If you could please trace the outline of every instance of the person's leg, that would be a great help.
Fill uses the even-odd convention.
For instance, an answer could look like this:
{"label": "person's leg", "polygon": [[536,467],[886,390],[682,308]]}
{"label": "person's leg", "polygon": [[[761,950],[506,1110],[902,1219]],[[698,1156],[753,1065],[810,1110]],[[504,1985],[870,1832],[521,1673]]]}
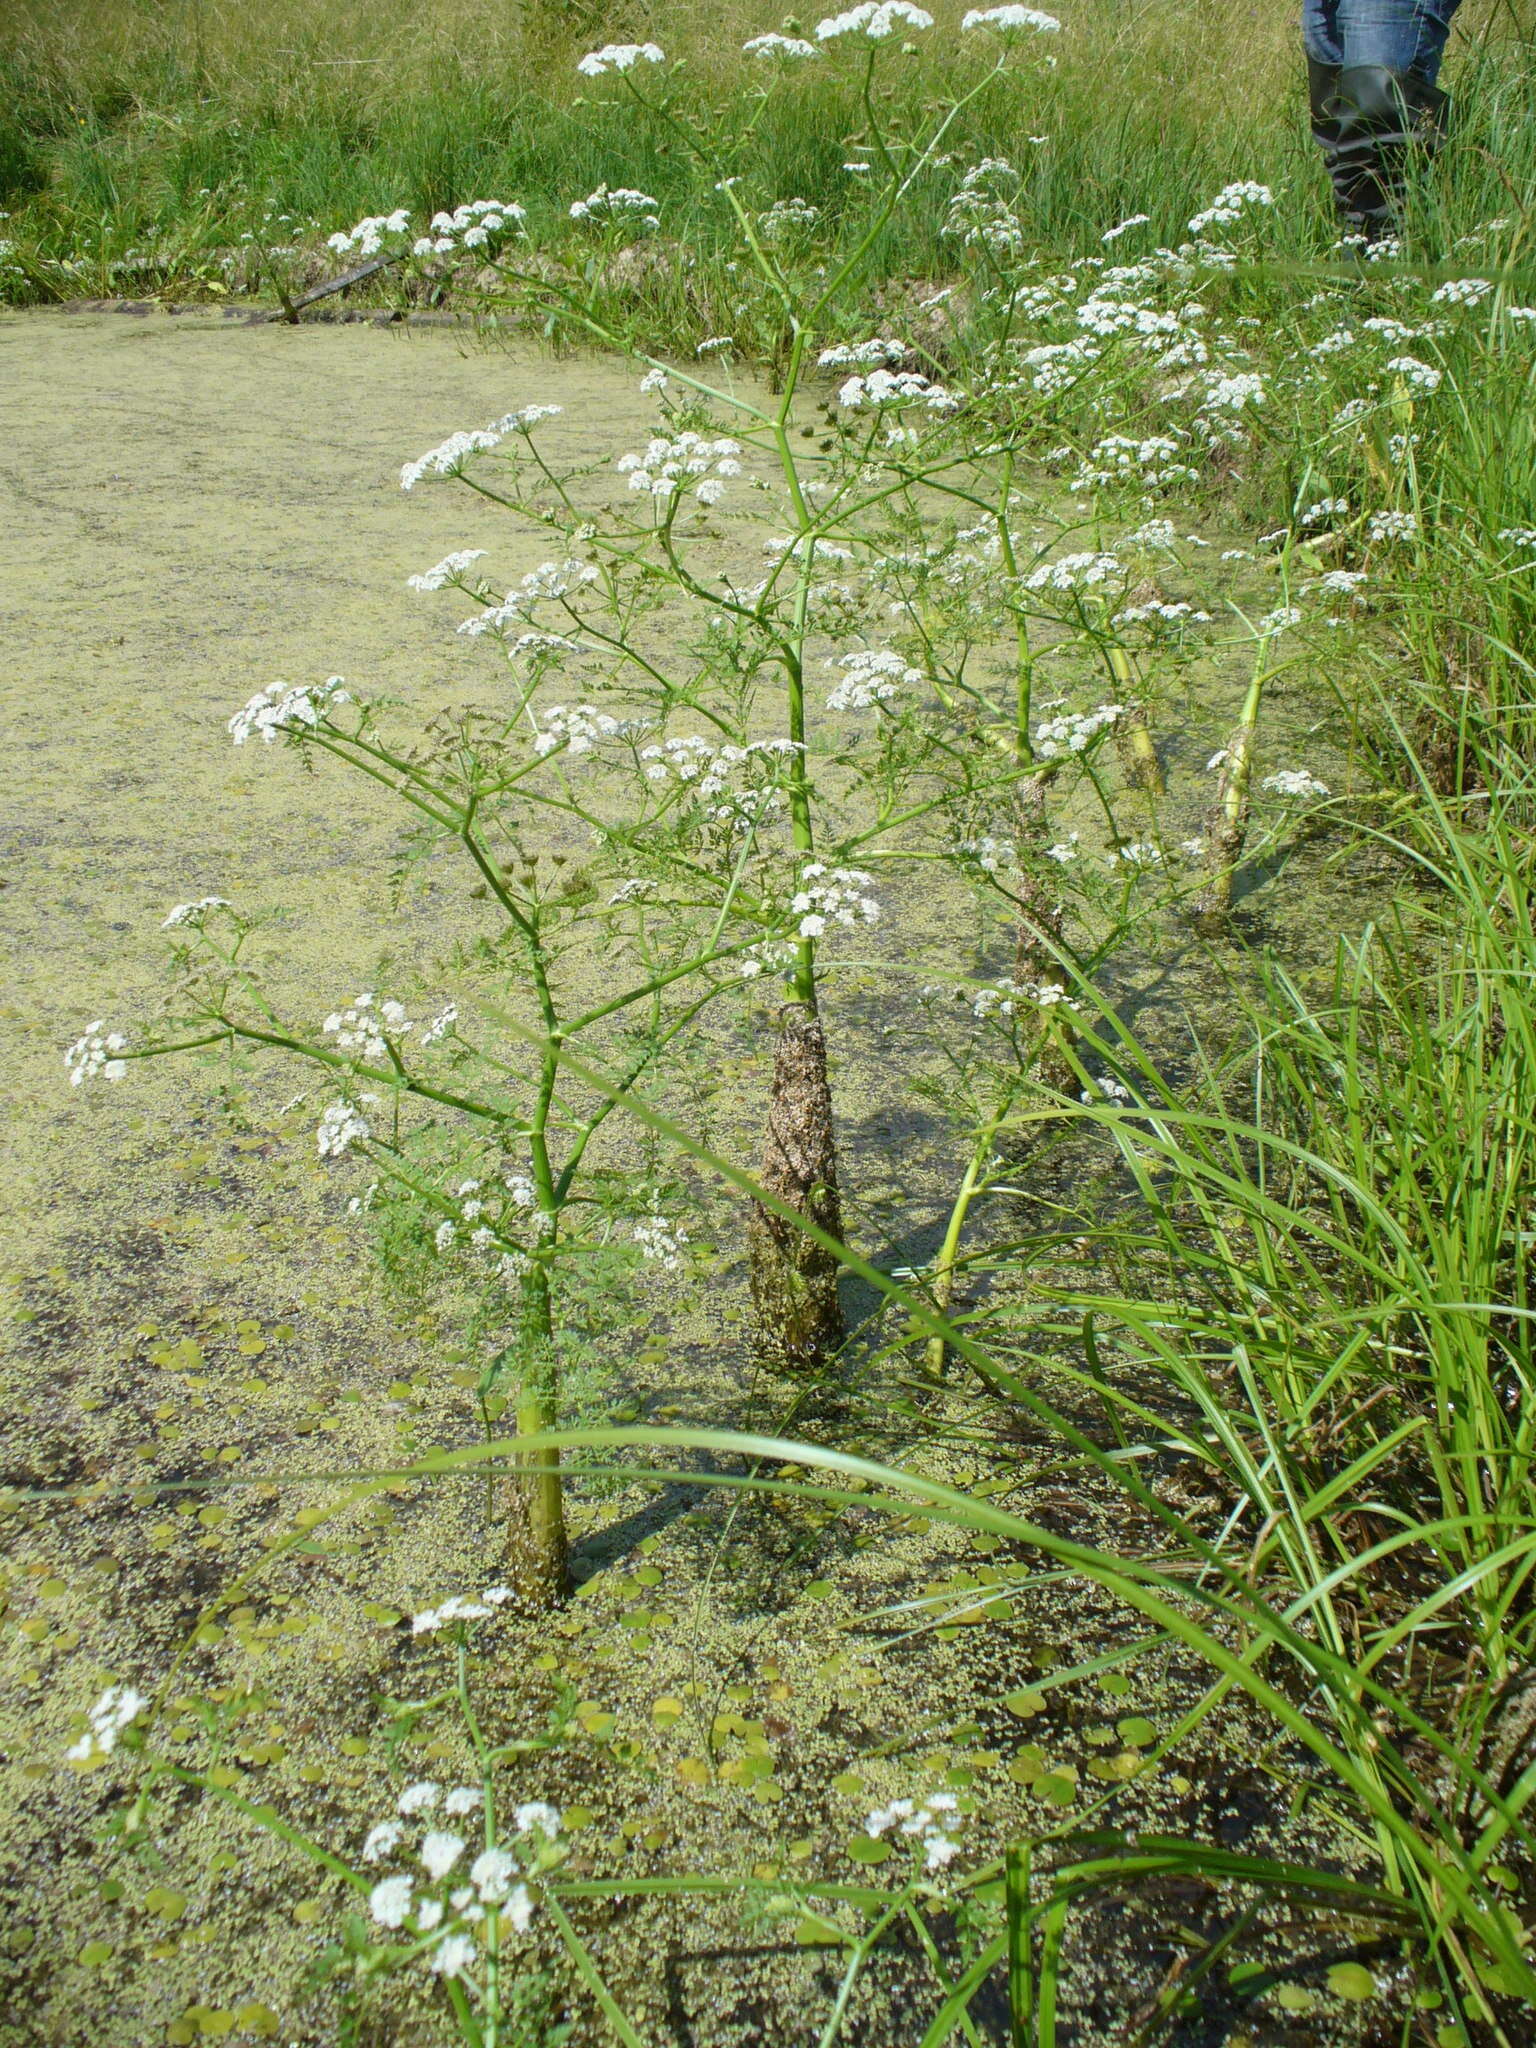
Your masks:
{"label": "person's leg", "polygon": [[1314,133],[1323,152],[1340,210],[1351,227],[1374,238],[1390,229],[1401,200],[1407,164],[1414,150],[1432,150],[1443,136],[1449,101],[1435,84],[1457,0],[1334,0],[1331,20],[1323,14],[1324,0],[1304,0],[1304,38],[1307,44]]}
{"label": "person's leg", "polygon": [[1383,68],[1401,76],[1410,75],[1428,85],[1435,85],[1450,28],[1460,0],[1338,0],[1335,19],[1340,69]]}
{"label": "person's leg", "polygon": [[[1340,0],[1302,0],[1302,34],[1307,66],[1311,129],[1331,176],[1339,139],[1334,104],[1343,58],[1343,43],[1338,20]],[[1341,207],[1343,203],[1336,188],[1336,198]]]}

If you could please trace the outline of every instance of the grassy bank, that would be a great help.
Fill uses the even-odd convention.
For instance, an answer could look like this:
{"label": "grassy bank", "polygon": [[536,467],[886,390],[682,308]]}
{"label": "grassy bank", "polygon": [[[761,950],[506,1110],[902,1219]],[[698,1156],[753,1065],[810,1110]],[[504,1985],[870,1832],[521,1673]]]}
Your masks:
{"label": "grassy bank", "polygon": [[[159,290],[185,296],[264,286],[252,242],[289,251],[305,279],[324,270],[323,233],[401,205],[423,215],[481,195],[515,199],[528,208],[535,241],[558,241],[569,203],[604,183],[641,189],[661,201],[662,235],[705,261],[728,243],[717,198],[662,123],[642,119],[576,73],[578,53],[613,33],[655,35],[688,64],[683,103],[748,110],[764,75],[739,55],[743,38],[774,24],[747,10],[631,9],[621,25],[567,11],[457,5],[306,8],[183,0],[166,9],[138,5],[45,9],[25,0],[0,36],[0,201],[11,246],[3,288],[14,301]],[[1259,178],[1287,194],[1276,249],[1310,256],[1327,237],[1322,180],[1309,154],[1293,25],[1283,13],[1182,0],[1132,10],[1095,0],[1068,15],[1057,70],[1021,88],[1005,80],[969,105],[951,135],[955,162],[1009,156],[1025,172],[1029,234],[1042,252],[1091,252],[1105,229],[1133,212],[1150,213],[1158,239],[1174,240],[1202,199],[1234,178]],[[769,200],[796,195],[821,209],[818,235],[830,250],[856,231],[867,199],[843,167],[869,125],[847,69],[812,65],[780,84],[756,134],[751,180]],[[1464,81],[1453,222],[1486,218],[1527,178],[1535,145],[1519,35],[1497,11],[1467,8],[1450,70]],[[881,111],[902,128],[979,69],[952,31],[958,4],[912,57],[885,70]],[[953,268],[934,191],[896,223],[882,260],[886,275],[929,279]]]}

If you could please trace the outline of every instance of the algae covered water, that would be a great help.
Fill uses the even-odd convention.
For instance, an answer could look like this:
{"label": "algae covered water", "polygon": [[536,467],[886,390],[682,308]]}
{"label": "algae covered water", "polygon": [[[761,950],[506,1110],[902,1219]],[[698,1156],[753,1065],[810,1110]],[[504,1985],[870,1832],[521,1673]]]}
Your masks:
{"label": "algae covered water", "polygon": [[[431,1301],[382,1289],[313,1140],[318,1103],[275,1067],[144,1065],[119,1087],[71,1092],[60,1053],[93,1016],[152,1016],[160,991],[155,930],[173,904],[217,894],[272,908],[263,948],[277,998],[340,1001],[386,963],[404,974],[475,932],[466,895],[389,887],[401,850],[388,804],[228,736],[229,715],[268,682],[341,676],[401,700],[413,723],[495,687],[484,656],[402,588],[408,576],[484,533],[459,493],[400,490],[399,465],[451,431],[532,402],[560,404],[562,456],[605,466],[655,420],[629,368],[482,347],[453,331],[240,325],[213,315],[14,316],[0,324],[1,475],[14,513],[5,559],[4,875],[7,1369],[2,1462],[10,1512],[4,1645],[6,1993],[0,2039],[147,2043],[225,2033],[324,2044],[339,2038],[334,1936],[348,1906],[344,1886],[246,1818],[259,1805],[347,1853],[392,1805],[395,1781],[461,1771],[452,1735],[406,1708],[436,1681],[410,1617],[491,1570],[484,1482],[400,1483],[320,1524],[329,1474],[380,1473],[476,1433],[473,1360]],[[710,1496],[682,1470],[660,1491],[608,1479],[575,1494],[580,1597],[553,1621],[509,1625],[493,1657],[488,1711],[506,1741],[562,1732],[529,1758],[518,1795],[558,1800],[571,1832],[583,1938],[642,2038],[719,2045],[814,2037],[883,1845],[869,1819],[922,1783],[984,1798],[977,1855],[1131,1779],[1116,1811],[1154,1829],[1220,1826],[1222,1841],[1350,1862],[1334,1830],[1286,1810],[1295,1755],[1237,1702],[1143,1778],[1139,1759],[1192,1694],[1193,1670],[1166,1648],[1125,1675],[1126,1615],[1101,1593],[1048,1572],[1020,1599],[1017,1557],[953,1527]],[[587,1304],[612,1413],[719,1425],[781,1420],[785,1393],[760,1384],[743,1340],[736,1218],[717,1208],[696,1287],[657,1285],[614,1318]],[[1123,1504],[1021,1421],[1011,1436],[961,1387],[915,1389],[900,1356],[872,1344],[863,1385],[815,1417],[822,1438],[909,1457],[947,1483],[1008,1490],[1085,1541],[1121,1538]],[[878,977],[850,975],[843,1010],[873,1044],[834,1076],[861,1205],[851,1223],[890,1262],[927,1256],[944,1213],[942,1120],[902,1094],[908,1015]],[[170,1803],[137,1832],[99,1775],[60,1769],[69,1725],[110,1676],[158,1684],[193,1630],[185,1682],[223,1725],[218,1787],[230,1804]],[[1153,1930],[1189,1906],[1151,1893],[1092,1918],[1072,1939],[1084,2041],[1108,2038],[1127,1985],[1155,1990]],[[850,2040],[913,2040],[965,1952],[959,1930],[872,1954],[846,2005]],[[742,1029],[690,1085],[722,1151],[751,1144],[772,1044]],[[526,1959],[532,2039],[545,2003],[601,2040],[600,2009],[536,1936]],[[398,1981],[375,2016],[381,2041],[446,2040],[442,2011]],[[903,944],[952,962],[963,941],[940,889],[906,906]],[[511,581],[549,554],[547,538],[496,515],[497,575]],[[974,2023],[1000,2040],[1007,2016],[981,2000]]]}

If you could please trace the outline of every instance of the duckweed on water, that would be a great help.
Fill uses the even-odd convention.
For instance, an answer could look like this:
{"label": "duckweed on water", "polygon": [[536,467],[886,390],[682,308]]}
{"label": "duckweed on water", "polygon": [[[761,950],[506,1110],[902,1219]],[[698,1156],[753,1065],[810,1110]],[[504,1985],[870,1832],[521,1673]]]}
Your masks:
{"label": "duckweed on water", "polygon": [[[88,693],[74,726],[18,721],[16,851],[24,1044],[8,1509],[15,1808],[7,2026],[17,2040],[272,2034],[307,2040],[1099,2040],[1143,2036],[1518,2041],[1529,1997],[1526,1234],[1530,1116],[1527,697],[1528,324],[1398,269],[1276,285],[1257,263],[1274,194],[1243,179],[1191,217],[1184,246],[1020,282],[1020,186],[977,164],[954,168],[965,277],[943,342],[837,331],[824,274],[755,233],[773,194],[726,192],[747,261],[787,315],[774,390],[652,356],[621,372],[373,335],[10,321],[0,347],[84,380],[119,431],[40,462],[23,631],[64,670],[94,630],[119,685]],[[483,289],[524,318],[577,302],[514,242]],[[941,153],[932,129],[868,142],[877,210]],[[667,59],[637,47],[588,74],[671,118]],[[1282,522],[1257,539],[1208,529],[1236,470]],[[44,603],[64,534],[89,542],[67,636]],[[823,27],[879,65],[892,12],[864,8]],[[172,950],[172,994],[157,1011],[136,935],[154,919]],[[456,636],[386,594],[407,582],[468,609]],[[1458,396],[1480,379],[1499,437]]]}

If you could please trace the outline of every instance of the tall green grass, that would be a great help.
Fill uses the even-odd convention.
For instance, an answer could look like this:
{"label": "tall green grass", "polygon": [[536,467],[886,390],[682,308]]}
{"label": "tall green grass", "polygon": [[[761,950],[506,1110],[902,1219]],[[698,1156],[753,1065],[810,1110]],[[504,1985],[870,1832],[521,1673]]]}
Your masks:
{"label": "tall green grass", "polygon": [[[713,194],[661,124],[642,121],[577,75],[575,56],[612,33],[648,33],[687,61],[694,93],[719,103],[762,81],[739,54],[744,36],[776,24],[763,10],[633,6],[610,15],[573,8],[502,9],[446,0],[431,8],[296,7],[269,0],[245,10],[206,1],[45,9],[25,0],[0,37],[0,204],[12,212],[6,235],[44,262],[28,274],[36,297],[96,287],[110,264],[152,250],[167,280],[196,276],[198,261],[282,215],[291,240],[397,204],[428,211],[488,192],[520,199],[537,223],[603,182],[641,187],[665,202],[667,235],[699,254],[715,240]],[[1209,192],[1235,176],[1300,179],[1300,90],[1290,22],[1234,15],[1203,0],[1133,8],[1092,0],[1068,14],[1060,68],[1041,90],[1021,95],[1005,82],[979,99],[953,134],[957,161],[1002,153],[1030,166],[1031,201],[1042,249],[1094,246],[1104,227],[1131,211],[1149,211],[1171,235]],[[842,166],[864,122],[854,86],[824,66],[788,85],[758,128],[753,170],[767,192],[811,199],[835,222],[861,201]],[[941,30],[888,91],[900,116],[914,119],[975,59]],[[944,269],[937,208],[913,210],[889,259],[897,273],[926,277]],[[67,259],[81,264],[84,284],[56,270]]]}
{"label": "tall green grass", "polygon": [[[640,187],[663,202],[663,238],[725,295],[723,213],[712,185],[669,128],[576,73],[576,55],[612,34],[649,34],[686,62],[684,104],[744,106],[765,77],[739,54],[744,36],[775,24],[762,10],[634,6],[611,15],[574,8],[501,8],[454,0],[424,8],[298,7],[272,0],[241,9],[209,0],[45,8],[25,0],[0,31],[0,200],[10,252],[0,290],[17,302],[109,291],[251,288],[261,270],[237,260],[249,237],[299,251],[315,275],[328,269],[323,234],[368,213],[404,205],[423,215],[475,196],[498,195],[526,205],[536,239],[559,227],[570,201],[603,183]],[[1025,169],[1030,227],[1041,254],[1098,253],[1104,228],[1133,213],[1149,213],[1159,240],[1177,241],[1190,214],[1230,179],[1256,177],[1284,194],[1274,253],[1311,261],[1330,238],[1323,182],[1308,141],[1295,24],[1280,10],[1257,17],[1197,0],[1131,6],[1086,0],[1065,12],[1057,70],[1023,88],[1003,79],[970,104],[951,134],[954,163],[1003,154]],[[1508,12],[1471,5],[1461,15],[1449,71],[1460,107],[1454,178],[1439,227],[1447,238],[1530,191],[1536,156],[1528,45]],[[847,67],[825,63],[784,82],[754,132],[752,181],[768,198],[798,195],[822,208],[821,239],[834,248],[856,229],[865,200],[843,167],[866,122]],[[952,31],[959,0],[882,90],[882,115],[909,128],[982,60]],[[904,209],[881,254],[888,276],[932,280],[953,271],[938,190]],[[658,336],[676,315],[657,307]]]}

